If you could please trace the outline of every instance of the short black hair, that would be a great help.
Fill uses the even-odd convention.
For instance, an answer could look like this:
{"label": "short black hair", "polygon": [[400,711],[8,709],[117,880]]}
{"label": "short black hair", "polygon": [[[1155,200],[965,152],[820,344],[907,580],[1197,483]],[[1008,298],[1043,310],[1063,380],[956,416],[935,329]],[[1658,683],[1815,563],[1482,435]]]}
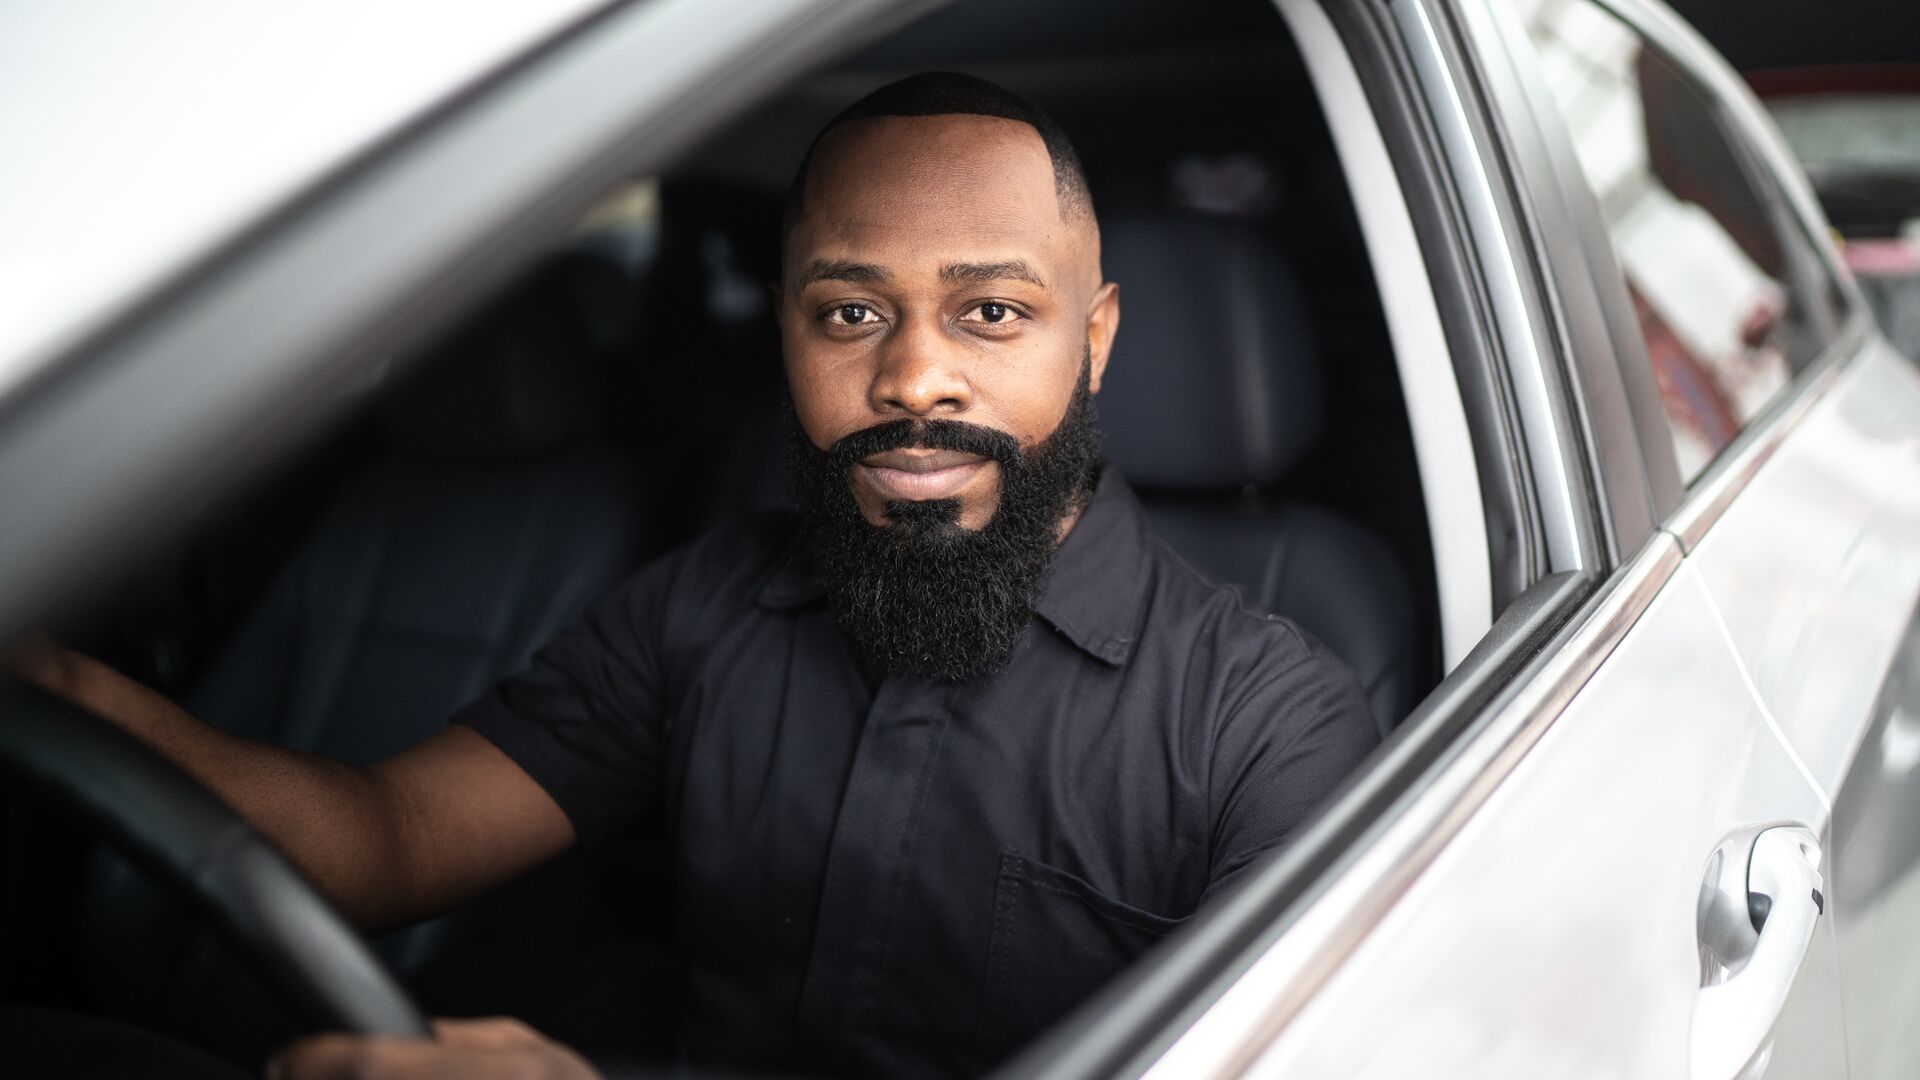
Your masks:
{"label": "short black hair", "polygon": [[879,117],[911,117],[945,115],[977,115],[1009,119],[1032,126],[1039,134],[1049,154],[1063,220],[1092,215],[1092,197],[1079,158],[1065,132],[1050,115],[1008,89],[982,78],[956,72],[928,72],[901,79],[876,89],[842,110],[817,132],[802,159],[789,188],[783,220],[783,232],[790,232],[802,214],[808,173],[819,144],[829,133],[848,122]]}

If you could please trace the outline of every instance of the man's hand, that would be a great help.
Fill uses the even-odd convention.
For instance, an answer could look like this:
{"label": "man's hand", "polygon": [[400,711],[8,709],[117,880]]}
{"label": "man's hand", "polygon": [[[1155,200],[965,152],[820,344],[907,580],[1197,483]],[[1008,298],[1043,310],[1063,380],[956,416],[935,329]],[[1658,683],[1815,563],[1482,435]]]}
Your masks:
{"label": "man's hand", "polygon": [[366,768],[233,735],[199,720],[168,698],[100,662],[36,634],[0,646],[0,673],[22,678],[123,729],[163,755],[229,804],[277,846],[352,921],[364,929],[382,930],[443,912],[560,853],[576,842],[571,822],[551,796],[507,755],[470,728],[453,724],[406,751]]}
{"label": "man's hand", "polygon": [[296,1042],[268,1065],[267,1080],[600,1080],[600,1076],[584,1059],[517,1020],[498,1019],[434,1021],[435,1041],[382,1037],[359,1037],[329,1034]]}

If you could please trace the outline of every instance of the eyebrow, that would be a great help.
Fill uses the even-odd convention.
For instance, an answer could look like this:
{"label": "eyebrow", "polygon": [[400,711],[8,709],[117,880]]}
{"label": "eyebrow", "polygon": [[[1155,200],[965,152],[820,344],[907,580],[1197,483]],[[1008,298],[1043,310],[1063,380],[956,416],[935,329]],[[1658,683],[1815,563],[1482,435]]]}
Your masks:
{"label": "eyebrow", "polygon": [[999,280],[1021,280],[1042,288],[1047,288],[1046,282],[1023,260],[1013,259],[989,263],[964,263],[948,264],[942,267],[940,273],[941,279],[949,283],[962,283],[979,284]]}
{"label": "eyebrow", "polygon": [[[1046,289],[1048,284],[1024,260],[1012,259],[987,263],[949,263],[940,268],[940,277],[944,282],[977,284],[1000,280],[1022,280]],[[809,264],[801,277],[799,285],[803,287],[817,281],[840,281],[858,284],[878,284],[891,280],[891,273],[878,265],[846,259],[819,258]]]}
{"label": "eyebrow", "polygon": [[813,261],[802,274],[800,282],[801,287],[822,280],[843,281],[858,284],[874,284],[890,280],[891,276],[885,269],[873,264],[861,263],[853,260],[820,258]]}

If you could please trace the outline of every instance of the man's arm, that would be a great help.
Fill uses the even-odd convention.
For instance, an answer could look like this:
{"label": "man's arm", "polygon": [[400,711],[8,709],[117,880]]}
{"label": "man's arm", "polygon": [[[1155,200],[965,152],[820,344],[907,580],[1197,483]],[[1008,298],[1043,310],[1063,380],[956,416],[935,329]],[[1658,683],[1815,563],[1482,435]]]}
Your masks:
{"label": "man's arm", "polygon": [[560,853],[576,841],[571,822],[545,790],[494,745],[470,729],[454,726],[369,769],[241,738],[207,725],[159,693],[86,656],[40,644],[13,659],[18,674],[121,727],[165,755],[226,801],[280,848],[353,922],[366,929],[390,928],[447,909]]}
{"label": "man's arm", "polygon": [[1364,689],[1350,669],[1321,644],[1276,620],[1262,627],[1271,644],[1229,699],[1214,745],[1213,865],[1203,903],[1226,893],[1260,857],[1291,839],[1299,827],[1360,764],[1380,741]]}

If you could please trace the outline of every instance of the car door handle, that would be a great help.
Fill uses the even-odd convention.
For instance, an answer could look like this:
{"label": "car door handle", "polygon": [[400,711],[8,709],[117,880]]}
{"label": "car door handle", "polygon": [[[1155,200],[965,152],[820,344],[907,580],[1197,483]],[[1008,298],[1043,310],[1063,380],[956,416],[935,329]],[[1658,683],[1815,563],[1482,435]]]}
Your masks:
{"label": "car door handle", "polygon": [[1729,838],[1711,859],[1700,907],[1702,985],[1693,1010],[1691,1038],[1691,1076],[1696,1080],[1739,1080],[1760,1075],[1771,1055],[1773,1027],[1785,1006],[1824,907],[1818,838],[1811,830],[1796,826],[1778,826]]}

